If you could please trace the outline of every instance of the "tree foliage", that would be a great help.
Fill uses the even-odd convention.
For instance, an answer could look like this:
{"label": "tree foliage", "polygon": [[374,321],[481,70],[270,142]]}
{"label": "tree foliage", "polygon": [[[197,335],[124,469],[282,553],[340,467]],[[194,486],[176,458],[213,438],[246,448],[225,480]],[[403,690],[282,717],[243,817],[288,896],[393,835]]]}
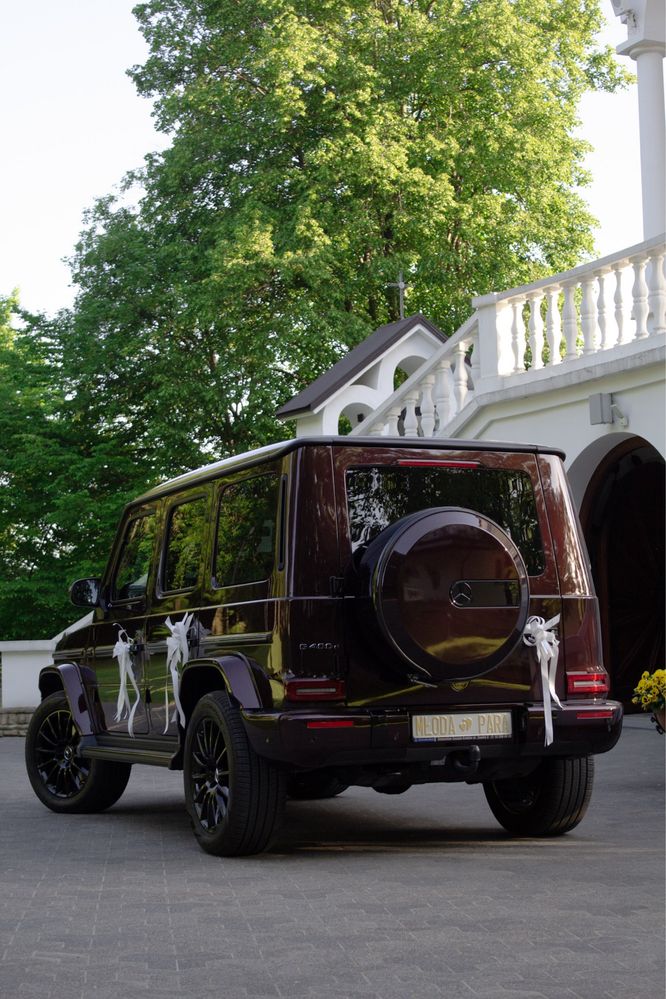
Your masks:
{"label": "tree foliage", "polygon": [[3,393],[11,394],[12,410],[3,412],[0,558],[11,579],[0,591],[0,615],[37,574],[63,582],[67,571],[98,570],[122,499],[134,489],[207,460],[285,436],[273,417],[276,408],[380,324],[398,317],[394,282],[399,269],[409,276],[408,311],[422,310],[449,333],[468,315],[471,297],[570,267],[592,248],[591,219],[575,188],[585,181],[582,161],[586,146],[575,134],[579,98],[587,89],[613,89],[624,80],[610,53],[594,46],[601,19],[598,0],[311,0],[149,0],[134,9],[150,53],[145,64],[130,71],[140,94],[154,99],[156,122],[171,140],[164,152],[148,156],[144,168],[128,176],[121,196],[103,198],[89,211],[71,266],[78,293],[74,308],[50,321],[34,317],[2,350]]}

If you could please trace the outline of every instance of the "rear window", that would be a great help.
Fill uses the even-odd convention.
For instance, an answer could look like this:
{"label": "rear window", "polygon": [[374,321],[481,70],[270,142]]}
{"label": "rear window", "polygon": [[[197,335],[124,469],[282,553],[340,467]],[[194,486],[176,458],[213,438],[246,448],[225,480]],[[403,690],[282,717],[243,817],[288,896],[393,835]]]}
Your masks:
{"label": "rear window", "polygon": [[363,549],[384,529],[404,516],[428,508],[442,506],[456,506],[476,511],[494,521],[509,535],[520,551],[530,575],[538,575],[544,571],[545,562],[531,478],[526,472],[506,469],[373,466],[347,470],[346,483],[352,551],[357,552]]}

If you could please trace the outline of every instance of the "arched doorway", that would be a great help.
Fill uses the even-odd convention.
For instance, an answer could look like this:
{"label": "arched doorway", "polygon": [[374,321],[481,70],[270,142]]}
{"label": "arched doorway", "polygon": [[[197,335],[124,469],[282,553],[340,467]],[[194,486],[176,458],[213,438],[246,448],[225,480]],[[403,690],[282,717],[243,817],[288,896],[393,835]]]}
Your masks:
{"label": "arched doorway", "polygon": [[632,692],[643,671],[664,667],[664,568],[665,470],[663,457],[644,439],[635,437],[624,440],[606,455],[591,478],[581,506],[581,520],[590,555],[594,580],[599,598],[605,663],[610,675],[612,696],[630,706]]}

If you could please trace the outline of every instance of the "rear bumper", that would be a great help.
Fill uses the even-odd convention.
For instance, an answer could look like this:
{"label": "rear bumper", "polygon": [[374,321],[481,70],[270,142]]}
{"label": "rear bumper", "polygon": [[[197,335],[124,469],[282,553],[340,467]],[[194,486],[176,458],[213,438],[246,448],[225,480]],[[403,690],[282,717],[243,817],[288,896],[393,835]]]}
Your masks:
{"label": "rear bumper", "polygon": [[[481,761],[510,762],[556,756],[580,756],[607,752],[616,744],[621,734],[623,711],[621,703],[612,701],[596,702],[566,702],[564,707],[553,711],[554,742],[548,748],[544,744],[545,733],[543,704],[493,705],[485,710],[511,710],[513,735],[505,739],[481,739],[414,742],[411,735],[411,714],[407,711],[331,711],[293,710],[281,712],[242,711],[242,717],[249,740],[257,753],[276,762],[307,769],[322,767],[420,764],[443,760],[447,755],[478,746]],[[468,711],[483,711],[485,706],[472,705]],[[456,708],[456,712],[464,712],[465,708]]]}

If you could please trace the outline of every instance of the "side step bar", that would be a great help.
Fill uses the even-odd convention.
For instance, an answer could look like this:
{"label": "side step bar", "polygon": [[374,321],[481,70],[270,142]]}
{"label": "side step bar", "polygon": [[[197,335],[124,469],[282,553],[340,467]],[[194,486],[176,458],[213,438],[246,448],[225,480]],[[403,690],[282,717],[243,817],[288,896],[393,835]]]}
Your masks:
{"label": "side step bar", "polygon": [[171,769],[179,768],[175,758],[180,756],[177,745],[168,749],[153,747],[140,748],[135,746],[102,744],[93,736],[82,737],[79,746],[79,753],[84,758],[93,758],[114,761],[165,767]]}

